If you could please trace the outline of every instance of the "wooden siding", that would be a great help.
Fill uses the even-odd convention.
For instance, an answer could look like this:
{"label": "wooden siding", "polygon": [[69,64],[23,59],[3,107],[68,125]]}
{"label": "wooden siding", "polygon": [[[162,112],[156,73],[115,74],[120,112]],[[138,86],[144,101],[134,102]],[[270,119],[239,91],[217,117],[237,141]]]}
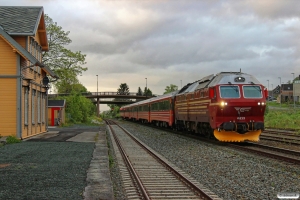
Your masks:
{"label": "wooden siding", "polygon": [[41,45],[40,38],[39,39],[39,34],[37,34],[34,36],[34,40],[37,42],[38,42],[39,45]]}
{"label": "wooden siding", "polygon": [[5,41],[1,38],[0,39],[0,75],[16,75],[17,71],[16,64],[16,53],[14,53],[10,45]]}
{"label": "wooden siding", "polygon": [[[46,132],[46,122],[47,118],[46,113],[46,108],[45,111],[45,119],[43,122],[42,113],[42,101],[44,101],[43,106],[46,106],[46,99],[43,100],[41,95],[40,100],[40,123],[38,120],[38,94],[41,90],[41,86],[38,86],[34,84],[29,84],[30,88],[28,96],[28,122],[29,123],[25,124],[25,87],[22,88],[22,138],[24,138],[32,136],[41,133]],[[32,101],[34,101],[34,122],[33,124],[32,117]],[[34,99],[32,99],[32,95],[34,89],[36,92],[36,96],[35,94]]]}
{"label": "wooden siding", "polygon": [[16,108],[17,102],[16,90],[17,86],[17,79],[15,78],[3,78],[1,79],[0,80],[0,92],[1,90],[0,99],[1,106],[0,113],[0,118],[1,116],[0,125],[0,135],[3,136],[7,136],[11,135],[16,136],[17,120],[17,106]]}
{"label": "wooden siding", "polygon": [[[26,138],[41,133],[46,132],[47,117],[47,107],[44,111],[45,116],[43,121],[42,112],[42,105],[46,107],[46,98],[42,100],[42,94],[39,100],[44,102],[40,107],[40,121],[38,121],[38,92],[46,93],[46,89],[41,86],[44,75],[46,77],[46,72],[37,68],[39,67],[27,68],[23,68],[31,65],[30,62],[22,57],[20,57],[20,66],[17,66],[19,62],[17,62],[17,54],[7,42],[0,37],[0,75],[5,75],[16,76],[18,71],[20,70],[23,76],[21,93],[21,108],[22,106],[21,116],[17,116],[17,78],[0,77],[0,103],[1,107],[0,112],[0,136],[8,136],[10,135],[17,136],[17,129],[18,125],[16,120],[21,118],[21,137]],[[29,47],[30,36],[11,36],[25,49],[31,53],[26,47]],[[28,101],[28,123],[25,125],[25,87],[29,88]],[[32,101],[34,101],[35,110],[34,111],[34,124],[32,121]],[[34,39],[40,45],[40,38],[36,32]],[[36,96],[32,99],[32,94],[33,90],[36,90]],[[37,60],[42,61],[39,56]]]}
{"label": "wooden siding", "polygon": [[27,36],[12,36],[13,39],[17,42],[25,49],[26,49],[26,40]]}

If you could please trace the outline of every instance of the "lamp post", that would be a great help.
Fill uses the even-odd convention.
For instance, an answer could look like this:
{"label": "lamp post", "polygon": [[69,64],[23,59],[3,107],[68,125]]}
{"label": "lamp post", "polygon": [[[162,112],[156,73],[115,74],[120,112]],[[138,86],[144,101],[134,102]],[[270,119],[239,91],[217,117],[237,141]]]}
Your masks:
{"label": "lamp post", "polygon": [[146,91],[146,98],[147,96],[147,92],[148,94],[147,89],[147,78],[145,78],[146,80],[146,88],[145,93]]}
{"label": "lamp post", "polygon": [[98,90],[98,75],[96,75],[97,77],[97,117],[99,117],[99,103]]}
{"label": "lamp post", "polygon": [[96,75],[97,77],[97,96],[98,94],[98,75]]}
{"label": "lamp post", "polygon": [[281,99],[282,101],[281,96],[281,77],[277,77],[280,79],[280,86],[279,84],[280,88],[280,107],[281,105]]}
{"label": "lamp post", "polygon": [[293,84],[294,80],[294,73],[290,73],[293,74],[293,78],[292,82],[293,86],[293,97],[294,109],[295,107],[295,103],[294,90],[294,82]]}
{"label": "lamp post", "polygon": [[272,98],[273,96],[273,84],[271,84],[272,90],[271,88],[272,94]]}
{"label": "lamp post", "polygon": [[[267,80],[268,82],[268,97],[269,95],[269,80]],[[269,100],[269,99],[268,98],[268,100]]]}

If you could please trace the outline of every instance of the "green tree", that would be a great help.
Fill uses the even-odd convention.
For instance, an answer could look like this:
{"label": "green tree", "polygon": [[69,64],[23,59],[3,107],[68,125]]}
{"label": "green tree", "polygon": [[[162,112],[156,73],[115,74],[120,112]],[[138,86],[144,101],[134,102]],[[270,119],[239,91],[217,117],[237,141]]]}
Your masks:
{"label": "green tree", "polygon": [[56,85],[57,92],[60,93],[71,93],[71,91],[74,91],[80,93],[86,93],[88,92],[86,87],[82,85],[82,84],[78,82],[80,81],[74,81],[74,83],[70,84],[66,83],[68,82],[62,81],[60,83]]}
{"label": "green tree", "polygon": [[143,92],[139,86],[138,88],[138,92],[135,94],[138,96],[143,96]]}
{"label": "green tree", "polygon": [[130,94],[128,85],[125,83],[121,83],[119,89],[117,90],[117,94],[120,95],[129,95]]}
{"label": "green tree", "polygon": [[144,90],[143,96],[144,95],[145,96],[149,96],[149,97],[153,95],[151,90],[150,89],[145,87]]}
{"label": "green tree", "polygon": [[171,84],[169,85],[171,86],[166,86],[164,94],[165,94],[178,90],[178,86]]}
{"label": "green tree", "polygon": [[78,51],[74,52],[64,47],[68,45],[72,42],[68,36],[70,32],[69,31],[65,32],[62,27],[57,25],[57,23],[52,20],[48,15],[45,15],[45,20],[49,49],[49,51],[43,52],[42,59],[43,63],[49,67],[53,72],[59,76],[59,79],[53,83],[56,88],[59,88],[59,91],[70,92],[70,89],[63,89],[64,87],[68,88],[71,85],[79,83],[77,76],[78,75],[82,74],[82,72],[87,70],[87,68],[81,66],[86,64],[85,59],[86,55]]}
{"label": "green tree", "polygon": [[300,76],[295,78],[294,79],[292,82],[292,83],[296,83],[294,82],[300,79],[299,78]]}
{"label": "green tree", "polygon": [[[121,83],[118,89],[117,90],[117,95],[130,95],[129,88],[127,84],[125,83]],[[120,98],[116,98],[112,101],[131,101],[128,99]],[[111,109],[114,106],[118,106],[115,104],[110,104],[108,105]],[[125,105],[126,104],[123,104],[119,106]]]}
{"label": "green tree", "polygon": [[92,101],[82,96],[78,93],[74,91],[73,90],[69,96],[59,97],[56,99],[65,99],[66,101],[66,110],[67,116],[71,116],[70,117],[69,121],[72,123],[84,123],[88,122],[88,119],[89,117],[94,115],[95,113],[95,106],[92,102]]}

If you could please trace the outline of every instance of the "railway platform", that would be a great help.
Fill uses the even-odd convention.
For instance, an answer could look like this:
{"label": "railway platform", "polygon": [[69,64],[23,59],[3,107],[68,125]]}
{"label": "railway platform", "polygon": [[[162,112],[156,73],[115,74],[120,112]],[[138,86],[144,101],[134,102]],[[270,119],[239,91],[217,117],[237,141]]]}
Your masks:
{"label": "railway platform", "polygon": [[109,167],[108,150],[105,131],[98,127],[83,127],[63,128],[51,127],[48,132],[27,139],[17,144],[10,144],[5,145],[0,148],[0,177],[1,181],[0,186],[0,199],[92,199],[114,199]]}

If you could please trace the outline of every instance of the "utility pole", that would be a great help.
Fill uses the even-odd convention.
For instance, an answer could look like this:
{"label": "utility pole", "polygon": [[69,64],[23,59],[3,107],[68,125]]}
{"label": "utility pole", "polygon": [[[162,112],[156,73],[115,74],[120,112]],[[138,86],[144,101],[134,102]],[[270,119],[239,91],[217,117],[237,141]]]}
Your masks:
{"label": "utility pole", "polygon": [[293,78],[292,82],[293,86],[293,98],[294,108],[295,110],[295,103],[294,90],[294,73],[290,73],[293,74]]}
{"label": "utility pole", "polygon": [[271,84],[272,90],[271,89],[272,93],[272,98],[273,96],[273,84]]}
{"label": "utility pole", "polygon": [[282,98],[281,92],[282,88],[281,87],[281,77],[277,77],[280,79],[280,86],[279,84],[280,88],[280,108],[281,106],[281,100],[282,102],[281,96]]}
{"label": "utility pole", "polygon": [[146,88],[145,93],[146,91],[146,98],[148,93],[147,90],[148,92],[147,87],[147,78],[145,78],[146,80]]}
{"label": "utility pole", "polygon": [[99,102],[98,89],[98,75],[96,75],[97,77],[97,117],[99,117]]}
{"label": "utility pole", "polygon": [[[269,80],[267,80],[268,82],[268,97],[270,96],[269,93]],[[268,100],[269,100],[270,99],[268,99]]]}

